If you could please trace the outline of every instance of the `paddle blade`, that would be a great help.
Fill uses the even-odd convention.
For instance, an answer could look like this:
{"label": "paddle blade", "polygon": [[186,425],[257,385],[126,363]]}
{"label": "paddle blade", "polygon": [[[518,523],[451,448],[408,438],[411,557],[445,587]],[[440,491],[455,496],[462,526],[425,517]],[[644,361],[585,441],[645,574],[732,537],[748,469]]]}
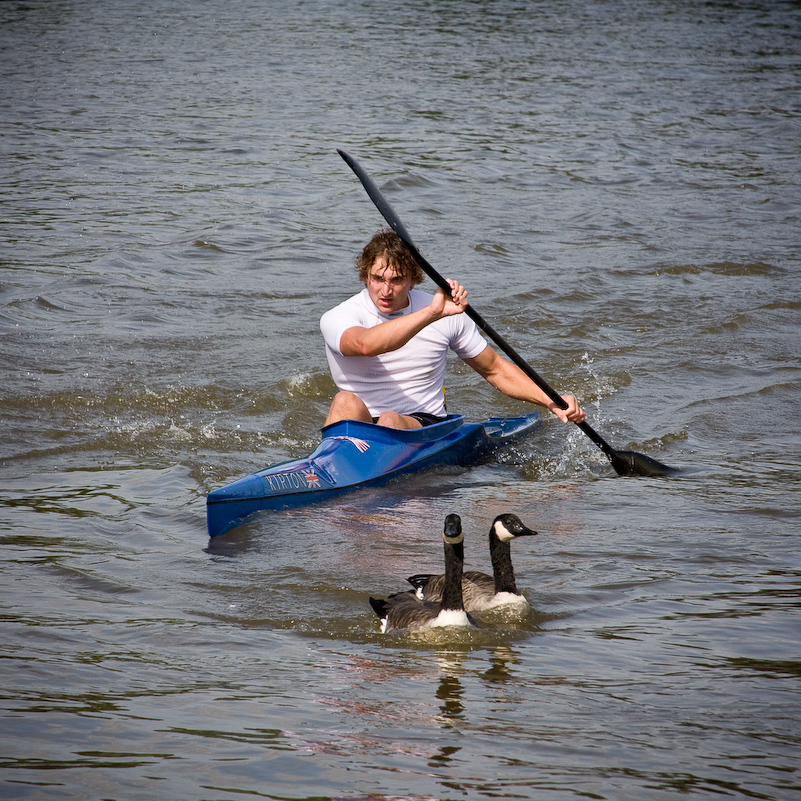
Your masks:
{"label": "paddle blade", "polygon": [[670,467],[646,455],[631,451],[610,450],[607,455],[617,474],[621,476],[638,476],[653,477],[673,475],[681,471]]}

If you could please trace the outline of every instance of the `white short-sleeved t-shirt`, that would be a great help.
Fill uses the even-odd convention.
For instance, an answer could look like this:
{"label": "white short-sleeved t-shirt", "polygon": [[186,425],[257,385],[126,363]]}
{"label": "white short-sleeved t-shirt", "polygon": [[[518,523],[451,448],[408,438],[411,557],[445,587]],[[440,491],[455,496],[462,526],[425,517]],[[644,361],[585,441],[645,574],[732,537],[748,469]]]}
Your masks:
{"label": "white short-sleeved t-shirt", "polygon": [[430,304],[433,295],[417,290],[410,290],[408,307],[388,315],[380,312],[370,298],[367,288],[325,313],[319,323],[326,343],[326,352],[333,379],[339,389],[354,392],[364,401],[373,417],[390,409],[405,414],[420,412],[441,416],[446,414],[442,389],[449,347],[462,359],[478,356],[487,345],[474,322],[464,314],[452,315],[431,323],[398,350],[372,357],[346,357],[340,351],[340,339],[345,330],[352,327],[370,328],[381,323],[418,310]]}

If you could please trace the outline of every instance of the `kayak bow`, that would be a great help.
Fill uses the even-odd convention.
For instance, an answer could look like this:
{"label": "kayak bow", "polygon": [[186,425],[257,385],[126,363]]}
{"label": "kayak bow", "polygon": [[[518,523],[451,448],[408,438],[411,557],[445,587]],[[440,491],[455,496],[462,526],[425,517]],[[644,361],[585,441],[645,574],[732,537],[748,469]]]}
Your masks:
{"label": "kayak bow", "polygon": [[519,440],[533,431],[539,423],[539,411],[519,417],[491,418],[480,423],[467,423],[462,415],[451,415],[440,423],[411,430],[394,429],[354,420],[339,421],[321,428],[322,440],[309,457],[277,464],[212,491],[207,495],[207,523],[209,536],[214,537],[240,525],[251,515],[264,510],[279,510],[311,504],[363,487],[380,485],[394,477],[442,465],[468,466],[476,463],[503,445]]}

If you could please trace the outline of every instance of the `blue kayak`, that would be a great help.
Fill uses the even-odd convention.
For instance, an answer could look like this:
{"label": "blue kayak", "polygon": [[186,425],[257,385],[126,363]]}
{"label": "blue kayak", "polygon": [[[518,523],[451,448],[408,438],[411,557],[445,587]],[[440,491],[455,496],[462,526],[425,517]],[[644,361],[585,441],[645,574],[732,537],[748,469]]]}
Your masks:
{"label": "blue kayak", "polygon": [[209,493],[207,497],[207,524],[209,536],[213,538],[241,524],[254,513],[266,510],[279,510],[315,503],[358,488],[378,485],[398,476],[442,465],[470,466],[483,459],[501,446],[518,440],[532,432],[539,423],[539,411],[524,416],[507,418],[492,418],[480,423],[467,423],[462,415],[451,415],[440,423],[413,430],[398,430],[354,420],[343,420],[321,428],[322,440],[309,457],[287,461],[249,475]]}

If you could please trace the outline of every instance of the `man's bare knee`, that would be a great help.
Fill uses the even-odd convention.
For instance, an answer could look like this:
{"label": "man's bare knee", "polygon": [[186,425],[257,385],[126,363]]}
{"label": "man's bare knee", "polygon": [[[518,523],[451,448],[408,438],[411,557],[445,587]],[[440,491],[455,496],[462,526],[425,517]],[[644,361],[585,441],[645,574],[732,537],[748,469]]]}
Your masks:
{"label": "man's bare knee", "polygon": [[335,396],[330,407],[326,421],[326,425],[345,419],[352,419],[369,422],[373,420],[365,404],[359,396],[349,391],[340,391]]}
{"label": "man's bare knee", "polygon": [[385,411],[379,417],[377,423],[386,427],[398,429],[410,429],[422,427],[420,423],[415,418],[392,411]]}

